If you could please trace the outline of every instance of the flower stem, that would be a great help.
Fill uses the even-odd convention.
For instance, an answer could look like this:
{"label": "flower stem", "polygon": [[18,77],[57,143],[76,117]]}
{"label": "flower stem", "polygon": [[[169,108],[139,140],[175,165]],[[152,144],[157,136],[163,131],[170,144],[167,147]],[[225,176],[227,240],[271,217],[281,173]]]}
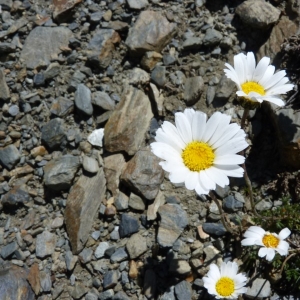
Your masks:
{"label": "flower stem", "polygon": [[[252,210],[255,215],[259,215],[258,214],[256,210],[253,195],[252,185],[246,169],[246,164],[244,163],[243,162],[242,166],[244,170],[244,178],[249,191],[249,195],[251,207]],[[244,129],[246,120],[248,116],[249,113],[249,109],[245,108],[241,121],[241,128]],[[245,150],[243,150],[242,153],[243,156],[245,156]]]}
{"label": "flower stem", "polygon": [[216,204],[218,208],[220,216],[221,216],[221,221],[226,230],[232,234],[234,234],[234,232],[229,226],[226,221],[224,217],[224,213],[222,208],[218,200],[212,190],[211,192],[210,190],[209,194],[212,199]]}

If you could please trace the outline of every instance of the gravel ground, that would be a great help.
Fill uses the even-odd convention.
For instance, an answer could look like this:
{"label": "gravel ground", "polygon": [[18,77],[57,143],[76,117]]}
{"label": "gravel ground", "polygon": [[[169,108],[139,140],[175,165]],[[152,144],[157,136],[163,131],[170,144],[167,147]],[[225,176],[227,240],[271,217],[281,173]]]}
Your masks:
{"label": "gravel ground", "polygon": [[[248,171],[255,190],[256,209],[261,212],[281,205],[282,187],[278,188],[278,182],[288,178],[287,189],[298,189],[297,171],[300,167],[300,153],[298,148],[300,115],[298,89],[299,55],[298,36],[300,13],[300,0],[279,1],[221,1],[189,0],[167,1],[153,0],[83,1],[79,0],[27,1],[0,0],[2,10],[0,20],[0,239],[0,299],[13,300],[79,299],[92,300],[160,299],[165,300],[213,299],[204,288],[202,279],[211,264],[235,259],[242,266],[241,248],[221,224],[217,207],[208,196],[197,196],[194,191],[187,191],[183,184],[172,184],[159,165],[159,159],[151,153],[149,145],[154,139],[156,131],[165,119],[174,123],[174,113],[191,107],[209,114],[218,111],[231,115],[232,121],[240,123],[243,112],[235,97],[235,85],[223,75],[224,62],[232,63],[234,55],[244,51],[253,51],[258,59],[268,55],[277,67],[286,68],[295,88],[287,96],[288,105],[281,109],[265,105],[251,112],[246,128],[248,142],[251,146],[246,150]],[[230,186],[215,191],[229,221],[242,220],[245,226],[251,225],[248,196],[243,179],[232,179]],[[250,282],[245,298],[281,299],[275,286],[262,275]],[[88,138],[93,131],[104,127],[103,145],[97,145]],[[284,291],[286,299],[296,299],[288,291]]]}

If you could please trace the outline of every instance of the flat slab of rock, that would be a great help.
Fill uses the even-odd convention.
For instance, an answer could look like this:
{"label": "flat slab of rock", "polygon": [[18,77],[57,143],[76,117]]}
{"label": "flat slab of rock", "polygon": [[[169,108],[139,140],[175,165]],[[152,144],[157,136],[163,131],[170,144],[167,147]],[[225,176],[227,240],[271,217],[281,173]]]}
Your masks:
{"label": "flat slab of rock", "polygon": [[130,86],[127,86],[123,94],[124,95],[109,119],[105,126],[104,144],[107,151],[112,152],[126,151],[130,155],[134,155],[143,144],[145,135],[149,127],[153,114],[151,108],[151,104],[148,97],[144,92]]}
{"label": "flat slab of rock", "polygon": [[87,51],[88,61],[91,65],[101,68],[107,68],[112,60],[113,51],[115,50],[115,45],[121,41],[121,37],[117,32],[112,29],[98,29],[95,33],[89,43]]}
{"label": "flat slab of rock", "polygon": [[128,185],[133,188],[133,190],[148,200],[152,200],[157,196],[159,189],[164,177],[164,172],[159,164],[160,160],[152,153],[148,147],[142,149],[138,151],[135,155],[127,164],[121,176],[121,180]]}
{"label": "flat slab of rock", "polygon": [[69,237],[73,253],[76,254],[80,252],[88,238],[91,228],[93,224],[93,220],[97,213],[101,203],[104,199],[106,182],[103,169],[100,169],[96,175],[92,177],[89,177],[82,175],[72,188],[68,196],[65,212],[65,220],[67,232]]}
{"label": "flat slab of rock", "polygon": [[185,81],[184,98],[184,99],[189,106],[193,105],[199,100],[204,88],[204,82],[201,76],[198,76],[189,78]]}
{"label": "flat slab of rock", "polygon": [[36,256],[40,258],[43,258],[50,255],[54,252],[56,243],[56,235],[51,233],[48,231],[44,231],[44,232],[38,235],[36,241]]}
{"label": "flat slab of rock", "polygon": [[257,54],[257,58],[260,59],[265,56],[266,56],[270,57],[272,61],[281,50],[281,46],[285,39],[287,39],[296,33],[298,29],[298,26],[287,17],[283,16],[276,25],[274,25],[269,38],[260,48]]}
{"label": "flat slab of rock", "polygon": [[134,259],[138,257],[147,251],[147,239],[138,233],[136,233],[131,236],[127,242],[126,247],[127,251],[129,255],[130,259]]}
{"label": "flat slab of rock", "polygon": [[167,204],[162,206],[158,208],[158,213],[161,219],[159,226],[157,237],[157,241],[161,247],[172,247],[174,243],[178,238],[188,224],[188,220],[186,212],[182,209],[180,205],[176,204]]}
{"label": "flat slab of rock", "polygon": [[19,152],[15,145],[10,145],[2,149],[0,149],[0,164],[9,170],[12,170],[15,165],[19,162],[20,158],[21,157]]}
{"label": "flat slab of rock", "polygon": [[126,163],[124,158],[122,154],[116,154],[104,158],[104,171],[107,182],[107,188],[112,192],[113,196],[116,196],[118,191],[119,183],[121,174],[124,168]]}
{"label": "flat slab of rock", "polygon": [[49,66],[52,55],[57,55],[61,52],[61,48],[68,46],[69,40],[73,35],[72,31],[65,27],[35,27],[29,34],[25,41],[20,57],[20,59],[24,61],[28,69],[34,69],[43,66]]}
{"label": "flat slab of rock", "polygon": [[77,110],[81,113],[85,115],[90,116],[93,114],[93,109],[91,97],[91,92],[89,88],[83,84],[79,84],[75,93],[75,106]]}
{"label": "flat slab of rock", "polygon": [[71,187],[74,178],[77,171],[81,165],[81,161],[80,157],[69,155],[65,155],[57,159],[50,161],[44,168],[44,176],[45,184],[47,187],[58,191],[67,189]]}
{"label": "flat slab of rock", "polygon": [[261,0],[257,1],[258,0],[247,0],[241,4],[237,7],[236,12],[244,23],[254,28],[261,29],[267,29],[271,25],[278,21],[281,11],[269,3]]}
{"label": "flat slab of rock", "polygon": [[261,278],[256,278],[248,289],[246,293],[245,294],[246,297],[252,299],[259,299],[269,297],[271,294],[271,288],[270,283],[268,280]]}
{"label": "flat slab of rock", "polygon": [[175,23],[171,23],[164,17],[162,13],[153,11],[143,11],[139,16],[136,22],[132,28],[130,28],[129,33],[125,42],[131,52],[141,55],[148,51],[154,51],[159,52],[170,42],[172,38],[175,33],[176,25]]}
{"label": "flat slab of rock", "polygon": [[0,100],[4,100],[5,101],[9,100],[10,96],[10,91],[7,85],[5,78],[5,74],[1,68],[0,71]]}
{"label": "flat slab of rock", "polygon": [[53,17],[55,20],[59,20],[60,19],[77,4],[83,1],[81,0],[53,0],[54,9],[53,13]]}
{"label": "flat slab of rock", "polygon": [[46,145],[46,147],[50,149],[51,150],[53,150],[59,147],[65,141],[66,137],[66,130],[64,124],[64,120],[59,118],[56,118],[51,120],[43,126],[41,131],[42,133],[41,137],[42,143]]}
{"label": "flat slab of rock", "polygon": [[0,299],[15,300],[35,300],[35,295],[30,286],[28,282],[27,283],[28,270],[17,266],[9,266],[7,267],[1,268],[0,277]]}

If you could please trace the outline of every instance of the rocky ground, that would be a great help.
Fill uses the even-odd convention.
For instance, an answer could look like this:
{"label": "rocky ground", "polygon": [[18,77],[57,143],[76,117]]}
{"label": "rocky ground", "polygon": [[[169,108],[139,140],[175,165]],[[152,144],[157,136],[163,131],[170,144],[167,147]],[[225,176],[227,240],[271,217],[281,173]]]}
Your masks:
{"label": "rocky ground", "polygon": [[[217,208],[209,197],[199,196],[180,185],[171,184],[148,147],[163,120],[174,121],[174,113],[190,107],[212,114],[216,110],[230,114],[233,122],[240,122],[243,112],[235,98],[235,85],[223,76],[224,62],[232,62],[234,55],[243,51],[254,51],[257,57],[270,56],[277,67],[286,67],[295,88],[286,98],[288,105],[282,109],[264,105],[251,113],[246,128],[249,143],[247,167],[255,190],[255,200],[260,200],[256,207],[259,212],[282,204],[280,191],[276,190],[276,182],[285,176],[289,176],[288,187],[297,197],[298,177],[294,171],[300,168],[300,156],[298,148],[300,118],[298,89],[299,59],[298,33],[300,13],[298,0],[264,2],[259,0],[231,1],[179,0],[175,1],[145,0],[79,0],[27,1],[0,0],[2,10],[0,28],[0,192],[1,197],[0,234],[0,299],[22,300],[71,299],[97,300],[156,299],[171,300],[212,299],[203,286],[202,276],[206,274],[210,263],[238,259],[239,264],[242,249],[223,228]],[[229,187],[217,189],[216,194],[230,221],[241,219],[246,226],[251,224],[248,201],[244,180],[232,180]],[[275,287],[262,275],[252,280],[245,298],[260,298],[281,299]],[[97,128],[105,128],[104,147],[89,144],[87,137]],[[288,291],[284,291],[285,299],[293,299]]]}

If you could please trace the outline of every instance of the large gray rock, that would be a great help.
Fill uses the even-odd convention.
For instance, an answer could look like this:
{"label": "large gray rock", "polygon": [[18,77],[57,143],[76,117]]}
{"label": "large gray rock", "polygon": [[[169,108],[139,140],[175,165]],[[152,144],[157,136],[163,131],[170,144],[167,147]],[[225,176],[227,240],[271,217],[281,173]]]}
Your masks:
{"label": "large gray rock", "polygon": [[53,160],[48,163],[44,168],[44,180],[47,187],[57,191],[64,190],[70,188],[76,173],[81,165],[81,161],[80,157],[69,155],[65,155]]}
{"label": "large gray rock", "polygon": [[24,62],[29,69],[34,69],[38,67],[47,66],[50,64],[51,57],[53,57],[53,55],[57,55],[61,52],[61,48],[68,46],[69,40],[73,35],[72,31],[66,27],[36,27],[30,32],[25,41],[20,57]]}
{"label": "large gray rock", "polygon": [[159,189],[164,177],[164,172],[159,164],[160,160],[152,153],[148,147],[142,149],[138,151],[135,155],[127,164],[121,176],[121,180],[128,185],[135,191],[142,196],[148,200],[154,199],[158,193]]}
{"label": "large gray rock", "polygon": [[255,299],[259,299],[269,297],[271,294],[271,288],[270,283],[268,280],[260,278],[256,278],[248,288],[247,293],[246,291],[245,296],[246,298]]}
{"label": "large gray rock", "polygon": [[147,251],[147,239],[138,233],[136,233],[131,236],[127,242],[126,247],[127,251],[129,255],[130,259],[134,259],[138,257]]}
{"label": "large gray rock", "polygon": [[161,218],[158,231],[157,237],[157,241],[161,247],[172,247],[174,243],[178,238],[188,223],[188,218],[186,212],[182,209],[180,205],[176,204],[167,204],[159,207],[158,212]]}
{"label": "large gray rock", "polygon": [[125,42],[131,52],[136,54],[141,55],[148,51],[154,51],[159,52],[170,42],[172,38],[175,33],[176,25],[175,23],[171,23],[165,18],[161,12],[149,11],[143,11],[139,16],[134,26],[130,28],[129,33]]}
{"label": "large gray rock", "polygon": [[115,49],[115,44],[119,43],[121,39],[118,33],[112,29],[98,29],[95,33],[90,41],[88,45],[87,53],[88,57],[88,61],[93,67],[106,68],[108,67],[111,61],[113,56],[113,52]]}
{"label": "large gray rock", "polygon": [[28,270],[14,265],[8,265],[6,266],[1,266],[0,279],[0,299],[15,300],[35,300],[35,295],[28,282],[27,281],[28,274]]}
{"label": "large gray rock", "polygon": [[51,150],[53,150],[61,146],[64,142],[66,138],[66,130],[64,124],[64,120],[59,118],[56,118],[51,120],[43,126],[41,131],[42,133],[41,137],[42,143],[46,145],[46,147],[50,149]]}
{"label": "large gray rock", "polygon": [[0,164],[9,170],[13,169],[14,166],[19,162],[20,158],[20,154],[18,150],[15,145],[10,145],[0,150]]}
{"label": "large gray rock", "polygon": [[65,220],[67,232],[69,237],[73,253],[75,254],[79,253],[82,249],[89,236],[89,233],[93,224],[94,218],[98,212],[100,205],[104,198],[106,182],[103,169],[100,169],[95,177],[89,177],[82,175],[72,188],[68,196],[65,212]]}
{"label": "large gray rock", "polygon": [[10,96],[10,91],[6,83],[5,76],[3,69],[0,69],[0,100],[6,101],[9,100]]}
{"label": "large gray rock", "polygon": [[144,142],[145,135],[149,127],[153,114],[151,108],[151,104],[148,97],[142,91],[127,85],[123,94],[124,96],[113,112],[105,126],[104,144],[107,151],[112,152],[126,151],[130,155],[134,155]]}
{"label": "large gray rock", "polygon": [[236,8],[236,12],[244,23],[254,28],[261,29],[267,29],[273,24],[278,21],[281,13],[279,9],[275,8],[274,6],[267,2],[263,0],[247,0],[241,4]]}
{"label": "large gray rock", "polygon": [[89,116],[91,116],[93,113],[93,109],[91,97],[91,93],[90,89],[83,84],[79,84],[75,93],[75,105],[78,111],[83,114]]}

